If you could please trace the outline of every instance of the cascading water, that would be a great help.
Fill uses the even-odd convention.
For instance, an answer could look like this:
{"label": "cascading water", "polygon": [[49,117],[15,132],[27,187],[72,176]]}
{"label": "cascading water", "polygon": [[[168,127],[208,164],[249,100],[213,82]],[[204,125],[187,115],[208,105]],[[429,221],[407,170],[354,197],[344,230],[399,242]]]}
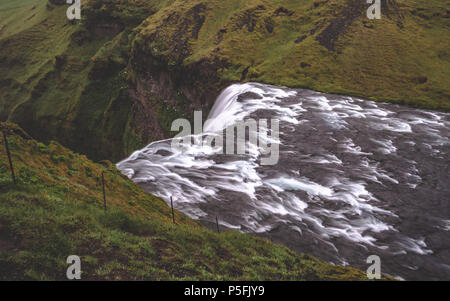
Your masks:
{"label": "cascading water", "polygon": [[261,165],[262,152],[259,146],[247,141],[249,153],[245,155],[225,155],[218,147],[199,144],[185,144],[185,152],[171,148],[172,139],[154,142],[117,165],[120,170],[148,191],[168,201],[172,195],[178,210],[207,224],[219,216],[223,227],[270,237],[273,241],[282,243],[295,250],[338,264],[367,268],[366,258],[373,254],[381,257],[382,272],[409,280],[420,279],[450,279],[450,224],[449,195],[450,114],[427,111],[298,89],[281,88],[254,83],[233,85],[222,92],[211,111],[201,134],[191,136],[195,142],[212,133],[220,133],[227,127],[247,118],[280,120],[280,156],[278,164],[271,166]]}

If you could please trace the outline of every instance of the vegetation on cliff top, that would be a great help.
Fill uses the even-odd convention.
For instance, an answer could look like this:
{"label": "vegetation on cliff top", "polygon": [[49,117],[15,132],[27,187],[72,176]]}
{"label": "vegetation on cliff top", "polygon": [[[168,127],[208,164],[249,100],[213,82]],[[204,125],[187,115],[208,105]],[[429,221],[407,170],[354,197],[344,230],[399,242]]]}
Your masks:
{"label": "vegetation on cliff top", "polygon": [[170,136],[171,121],[182,116],[189,117],[193,109],[208,109],[222,88],[235,81],[256,81],[279,85],[310,88],[321,91],[346,94],[384,101],[391,101],[418,107],[449,111],[450,104],[449,10],[445,2],[437,0],[383,0],[382,20],[368,20],[365,13],[369,5],[360,0],[224,0],[83,0],[81,21],[67,21],[64,0],[0,0],[0,120],[9,120],[19,124],[32,135],[46,142],[53,139],[96,160],[104,159],[119,160],[150,141]]}
{"label": "vegetation on cliff top", "polygon": [[393,101],[414,106],[450,110],[450,62],[449,9],[443,1],[408,1],[398,0],[382,1],[382,20],[370,20],[365,16],[369,5],[360,0],[318,1],[261,0],[243,1],[196,0],[192,1],[177,1],[144,21],[137,38],[145,41],[151,54],[167,57],[174,64],[181,62],[186,65],[203,60],[221,63],[217,70],[222,78],[232,81],[255,81],[297,87],[307,87],[326,92],[351,94],[379,100]]}
{"label": "vegetation on cliff top", "polygon": [[[172,222],[170,209],[163,200],[148,194],[118,171],[110,162],[94,163],[54,142],[48,145],[35,141],[16,125],[9,123],[0,123],[0,132],[6,129],[18,183],[13,185],[10,177],[8,160],[2,144],[0,157],[0,280],[66,280],[66,257],[76,254],[82,259],[82,280],[310,280],[365,280],[365,274],[359,270],[331,265],[320,261],[310,256],[295,253],[284,247],[259,238],[233,231],[224,232],[219,234],[209,230],[179,212],[175,212],[176,226]],[[101,180],[101,172],[105,172],[107,203],[108,210],[104,213]]]}

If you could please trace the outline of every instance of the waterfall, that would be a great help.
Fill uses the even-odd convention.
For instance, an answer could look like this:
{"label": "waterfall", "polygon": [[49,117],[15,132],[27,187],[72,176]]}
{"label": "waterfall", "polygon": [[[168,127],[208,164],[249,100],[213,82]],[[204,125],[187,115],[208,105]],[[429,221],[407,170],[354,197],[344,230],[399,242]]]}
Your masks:
{"label": "waterfall", "polygon": [[226,155],[213,146],[198,144],[185,145],[185,151],[176,150],[171,147],[172,139],[153,142],[116,165],[121,171],[145,189],[167,201],[173,196],[176,208],[191,217],[207,224],[219,216],[223,227],[269,237],[297,251],[309,253],[327,261],[364,268],[369,255],[379,255],[382,259],[384,272],[407,279],[448,279],[450,273],[449,254],[437,253],[445,245],[450,249],[449,232],[450,213],[448,199],[450,194],[448,157],[450,152],[450,114],[415,109],[343,96],[331,95],[308,90],[277,87],[255,83],[234,84],[224,90],[216,100],[200,135],[191,135],[196,140],[208,134],[217,133],[242,120],[277,119],[280,123],[280,160],[275,166],[262,166],[259,146],[247,141],[248,153]]}

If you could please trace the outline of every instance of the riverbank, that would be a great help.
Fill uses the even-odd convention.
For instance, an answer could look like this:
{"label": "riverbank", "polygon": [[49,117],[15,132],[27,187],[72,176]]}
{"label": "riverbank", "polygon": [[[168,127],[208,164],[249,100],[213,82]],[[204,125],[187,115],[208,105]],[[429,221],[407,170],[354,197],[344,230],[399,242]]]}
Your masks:
{"label": "riverbank", "polygon": [[[365,269],[367,258],[373,255],[380,256],[384,273],[409,280],[447,280],[450,276],[448,267],[450,239],[448,234],[450,217],[445,200],[450,191],[446,182],[449,169],[447,157],[450,152],[450,114],[410,108],[403,106],[305,90],[270,86],[257,83],[231,85],[218,97],[209,118],[216,117],[219,121],[207,126],[203,134],[194,135],[195,145],[188,139],[171,139],[153,142],[116,165],[120,170],[143,188],[169,202],[172,195],[177,201],[177,206],[182,212],[214,229],[217,216],[223,227],[266,237],[299,252],[308,252],[325,261]],[[246,119],[249,139],[235,139],[228,127],[239,124]],[[263,120],[277,120],[280,126],[268,133],[255,125]],[[211,147],[211,128],[219,132],[213,137],[224,140]],[[280,142],[269,150],[264,145],[267,140]],[[270,165],[266,164],[269,157],[274,159]],[[237,147],[242,147],[243,151],[236,153]],[[222,146],[226,146],[226,155]]]}

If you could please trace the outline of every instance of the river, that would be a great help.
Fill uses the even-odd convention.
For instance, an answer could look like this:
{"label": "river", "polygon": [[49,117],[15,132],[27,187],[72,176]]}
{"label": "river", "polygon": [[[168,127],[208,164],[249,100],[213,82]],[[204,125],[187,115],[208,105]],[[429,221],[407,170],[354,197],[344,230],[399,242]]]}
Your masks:
{"label": "river", "polygon": [[326,94],[308,90],[277,87],[255,83],[233,85],[224,90],[217,100],[209,115],[214,121],[207,124],[201,133],[191,136],[196,140],[204,138],[208,133],[217,133],[241,120],[279,119],[279,162],[275,165],[261,165],[262,149],[248,141],[249,153],[242,155],[225,155],[217,147],[198,144],[186,145],[185,151],[171,148],[172,139],[154,142],[116,165],[121,171],[145,189],[169,202],[172,195],[176,209],[208,226],[214,224],[217,215],[222,228],[232,229],[267,237],[292,249],[336,264],[367,269],[366,259],[371,255],[380,256],[382,273],[408,280],[450,280],[450,159],[450,114],[410,108],[388,103],[379,103],[351,97]]}

